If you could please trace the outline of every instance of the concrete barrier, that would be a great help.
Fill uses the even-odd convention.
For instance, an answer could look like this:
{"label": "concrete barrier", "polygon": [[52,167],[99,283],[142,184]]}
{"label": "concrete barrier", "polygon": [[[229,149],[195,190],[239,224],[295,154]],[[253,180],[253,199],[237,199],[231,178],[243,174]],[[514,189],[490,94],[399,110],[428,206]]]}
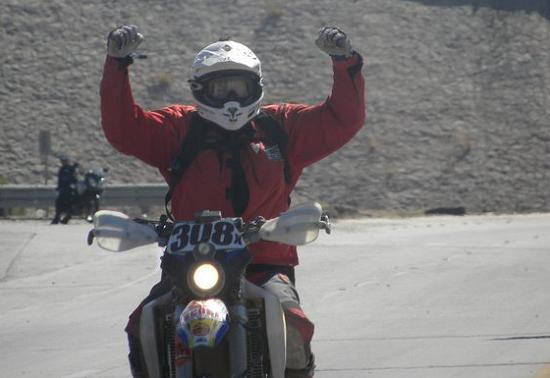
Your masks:
{"label": "concrete barrier", "polygon": [[[112,184],[105,186],[104,192],[101,201],[102,206],[136,206],[140,207],[157,206],[164,206],[164,198],[168,188],[166,184]],[[0,209],[21,208],[42,208],[53,207],[56,196],[55,187],[51,185],[4,185],[0,187]]]}

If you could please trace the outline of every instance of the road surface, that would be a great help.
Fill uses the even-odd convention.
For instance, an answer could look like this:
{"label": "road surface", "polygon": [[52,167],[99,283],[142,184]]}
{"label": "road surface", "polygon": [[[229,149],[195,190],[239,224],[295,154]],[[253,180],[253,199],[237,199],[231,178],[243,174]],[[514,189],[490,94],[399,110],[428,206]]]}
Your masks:
{"label": "road surface", "polygon": [[[550,377],[550,254],[550,214],[509,216],[424,217],[401,219],[368,219],[341,221],[335,224],[332,236],[322,235],[315,243],[300,249],[301,264],[297,269],[298,285],[304,308],[317,327],[313,345],[318,367],[316,378],[389,377],[539,378]],[[88,247],[85,241],[90,224],[51,225],[34,221],[0,221],[0,377],[105,378],[128,377],[126,341],[123,329],[127,316],[158,279],[160,250],[153,245],[122,253],[105,252],[95,245]]]}

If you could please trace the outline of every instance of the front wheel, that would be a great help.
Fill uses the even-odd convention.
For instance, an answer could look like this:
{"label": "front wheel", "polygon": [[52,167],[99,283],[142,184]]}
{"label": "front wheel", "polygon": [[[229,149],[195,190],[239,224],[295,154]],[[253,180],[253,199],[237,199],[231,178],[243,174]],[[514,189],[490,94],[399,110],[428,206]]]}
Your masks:
{"label": "front wheel", "polygon": [[86,209],[85,216],[86,214],[86,221],[90,222],[90,224],[93,220],[93,216],[98,210],[99,212],[99,198],[95,197],[89,200],[87,204]]}

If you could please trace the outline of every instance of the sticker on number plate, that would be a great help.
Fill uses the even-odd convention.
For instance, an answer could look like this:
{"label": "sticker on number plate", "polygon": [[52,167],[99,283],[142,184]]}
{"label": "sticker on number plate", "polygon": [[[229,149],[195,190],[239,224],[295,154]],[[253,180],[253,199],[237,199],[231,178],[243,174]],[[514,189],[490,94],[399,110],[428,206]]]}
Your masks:
{"label": "sticker on number plate", "polygon": [[175,224],[167,246],[167,252],[175,254],[189,252],[193,251],[196,245],[202,242],[207,242],[213,244],[216,249],[237,249],[244,248],[245,245],[242,239],[238,226],[239,222],[236,220],[222,220],[210,223],[183,222],[179,222]]}

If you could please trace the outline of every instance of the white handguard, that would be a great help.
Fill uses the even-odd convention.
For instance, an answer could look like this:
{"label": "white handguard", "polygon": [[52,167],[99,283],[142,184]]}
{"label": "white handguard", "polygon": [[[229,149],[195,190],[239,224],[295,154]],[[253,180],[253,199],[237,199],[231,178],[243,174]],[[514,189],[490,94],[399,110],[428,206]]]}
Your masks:
{"label": "white handguard", "polygon": [[344,57],[348,58],[352,56],[353,51],[350,40],[346,34],[338,28],[333,26],[327,26],[329,27],[324,27],[319,30],[319,35],[315,42],[316,44],[321,50],[334,57]]}
{"label": "white handguard", "polygon": [[144,38],[142,34],[137,31],[137,26],[133,25],[125,25],[112,30],[109,34],[107,40],[107,54],[112,57],[119,58],[123,58],[135,52],[138,46],[140,45]]}
{"label": "white handguard", "polygon": [[290,209],[276,218],[269,220],[260,228],[259,235],[262,240],[274,241],[290,245],[302,245],[307,244],[315,240],[318,236],[320,228],[322,228],[321,219],[323,212],[321,205],[315,202],[306,204],[299,205]]}
{"label": "white handguard", "polygon": [[115,252],[119,252],[124,251],[141,246],[157,242],[158,236],[154,229],[147,225],[135,222],[126,215],[119,212],[107,210],[100,210],[94,214],[93,218],[94,226],[94,236],[99,246],[104,249]]}

